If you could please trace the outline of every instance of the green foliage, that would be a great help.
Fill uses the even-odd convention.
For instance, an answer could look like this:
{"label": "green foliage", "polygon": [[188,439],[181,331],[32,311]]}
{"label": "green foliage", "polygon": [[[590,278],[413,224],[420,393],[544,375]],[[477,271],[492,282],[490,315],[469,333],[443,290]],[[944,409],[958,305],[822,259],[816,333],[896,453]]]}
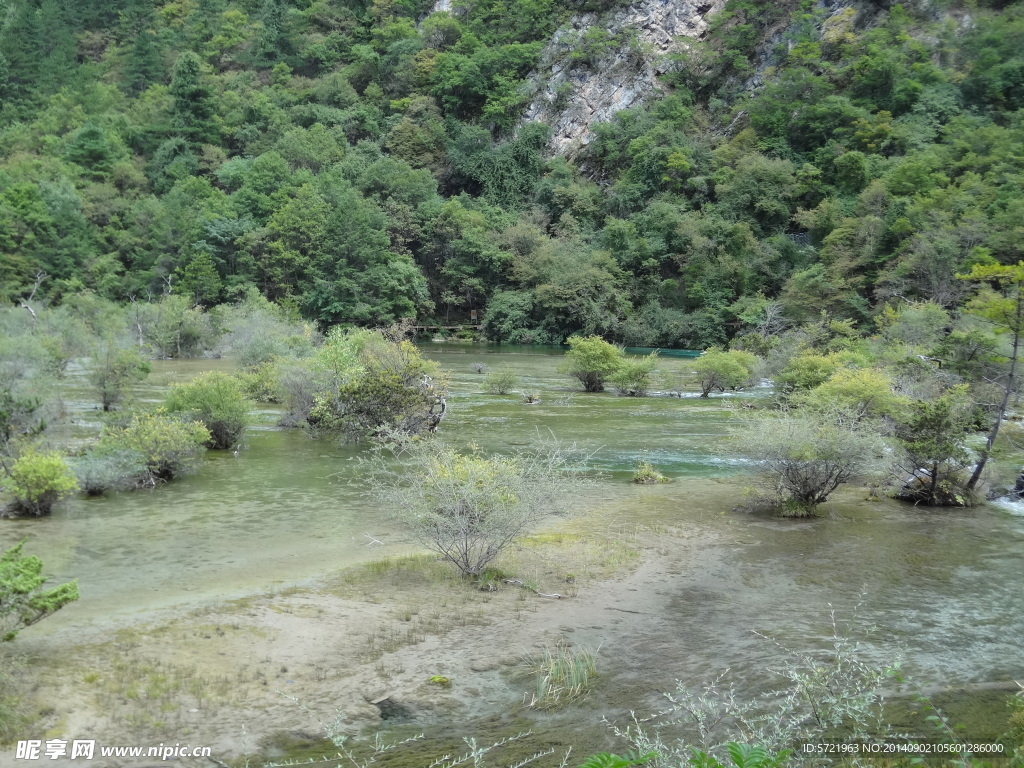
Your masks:
{"label": "green foliage", "polygon": [[195,144],[213,142],[218,138],[218,132],[214,119],[215,110],[212,91],[206,83],[201,59],[194,53],[187,51],[179,55],[174,65],[170,87],[170,92],[173,98],[172,123],[176,131]]}
{"label": "green foliage", "polygon": [[792,752],[791,750],[782,750],[774,754],[763,747],[759,746],[729,742],[724,746],[729,758],[727,762],[722,762],[714,756],[700,750],[695,749],[692,764],[697,768],[783,768],[787,763],[787,759]]}
{"label": "green foliage", "polygon": [[572,336],[566,341],[570,349],[565,356],[565,361],[559,371],[579,381],[585,392],[599,392],[604,390],[605,382],[622,367],[624,358],[622,350],[597,336],[584,337]]}
{"label": "green foliage", "polygon": [[787,390],[810,390],[823,384],[837,372],[843,364],[837,355],[822,355],[810,353],[805,353],[792,357],[777,377],[776,382]]}
{"label": "green foliage", "polygon": [[799,517],[813,515],[816,507],[824,502],[841,485],[857,477],[883,473],[887,459],[887,447],[878,424],[867,420],[860,420],[837,406],[828,411],[787,413],[780,415],[766,415],[750,420],[736,430],[735,447],[760,465],[762,472],[762,487],[776,498],[779,512],[782,516]]}
{"label": "green foliage", "polygon": [[246,427],[251,420],[252,404],[246,397],[240,381],[224,372],[205,372],[186,383],[173,385],[163,405],[168,413],[177,414],[192,421],[202,423],[209,432],[207,447],[215,449],[228,449],[240,442]]}
{"label": "green foliage", "polygon": [[119,348],[113,344],[108,343],[103,345],[91,359],[89,364],[88,377],[90,382],[99,394],[102,408],[106,412],[122,401],[127,393],[128,387],[145,379],[151,371],[150,361],[135,348]]}
{"label": "green foliage", "polygon": [[79,489],[88,496],[99,496],[108,491],[119,491],[135,489],[147,485],[150,477],[144,457],[135,450],[112,449],[107,446],[97,446],[83,455],[74,457],[69,463],[77,480]]}
{"label": "green foliage", "polygon": [[869,417],[874,418],[897,415],[906,400],[895,393],[893,383],[887,374],[876,369],[855,369],[841,368],[831,375],[828,380],[798,398],[799,402],[811,408],[826,409],[840,407],[859,419]]}
{"label": "green foliage", "polygon": [[600,753],[592,755],[580,764],[579,768],[628,768],[646,765],[652,762],[659,756],[654,751],[643,754],[629,753],[622,755],[607,753]]}
{"label": "green foliage", "polygon": [[518,387],[520,383],[519,377],[510,369],[502,369],[487,373],[484,382],[484,390],[491,394],[505,395],[510,393]]}
{"label": "green foliage", "polygon": [[367,437],[389,438],[435,431],[446,413],[447,378],[432,361],[424,359],[415,346],[406,340],[397,340],[381,331],[343,331],[336,329],[328,335],[327,343],[312,362],[321,374],[321,382],[312,395],[313,403],[305,420],[315,433],[339,437],[348,441],[357,441]]}
{"label": "green foliage", "polygon": [[56,502],[73,494],[79,489],[76,479],[63,456],[55,452],[39,452],[29,450],[16,459],[7,471],[6,486],[14,499],[9,509],[16,514],[42,516],[50,513],[52,507]]}
{"label": "green foliage", "polygon": [[[0,23],[0,299],[18,304],[43,272],[34,305],[72,301],[84,291],[139,306],[138,339],[157,357],[194,355],[213,347],[218,328],[196,309],[237,301],[252,289],[320,324],[384,325],[406,318],[453,324],[482,309],[487,338],[510,343],[561,343],[566,337],[598,335],[612,342],[667,348],[728,348],[738,334],[748,349],[767,354],[781,329],[815,322],[822,310],[931,355],[951,337],[941,313],[955,319],[972,290],[957,274],[1024,260],[1018,224],[1024,212],[1014,169],[1019,165],[1022,16],[1019,2],[981,4],[958,31],[944,8],[929,16],[877,3],[833,13],[802,7],[734,0],[708,17],[709,33],[659,66],[667,91],[593,126],[587,145],[572,157],[552,153],[546,124],[521,119],[552,58],[544,46],[572,14],[596,13],[576,39],[562,33],[563,64],[595,66],[614,50],[649,59],[627,32],[612,34],[597,15],[614,10],[611,0],[480,0],[440,13],[417,1],[340,4],[321,0],[82,4],[14,0]],[[970,344],[951,340],[961,371]],[[555,95],[564,103],[576,86],[570,77]],[[759,67],[759,88],[744,87],[753,66]]]}
{"label": "green foliage", "polygon": [[538,658],[529,658],[526,663],[534,670],[536,681],[536,688],[530,700],[530,707],[545,710],[550,710],[563,707],[586,696],[593,685],[593,679],[597,674],[596,658],[592,652],[560,644],[553,651],[548,649]]}
{"label": "green foliage", "polygon": [[151,482],[168,481],[197,470],[211,437],[209,432],[202,423],[195,421],[185,421],[157,412],[132,414],[122,425],[110,425],[104,430],[100,444],[103,451],[130,451],[142,457]]}
{"label": "green foliage", "polygon": [[658,363],[658,357],[657,352],[652,352],[648,356],[638,359],[623,359],[620,366],[608,378],[608,382],[614,386],[618,394],[625,396],[640,397],[646,396],[650,388],[652,375]]}
{"label": "green foliage", "polygon": [[205,312],[188,298],[180,295],[165,295],[156,303],[133,303],[132,322],[140,337],[157,358],[184,358],[197,356],[215,345],[222,333],[217,314]]}
{"label": "green foliage", "polygon": [[12,441],[33,436],[45,430],[45,424],[37,414],[41,406],[39,398],[22,397],[13,393],[9,387],[2,387],[0,391],[0,455],[4,455],[9,452]]}
{"label": "green foliage", "polygon": [[642,459],[638,461],[632,477],[632,483],[645,485],[663,483],[668,483],[668,478],[661,474],[653,464],[646,460]]}
{"label": "green foliage", "polygon": [[966,472],[972,458],[965,445],[965,440],[971,428],[966,386],[959,386],[934,399],[913,402],[897,424],[896,438],[904,453],[897,465],[902,474],[896,498],[929,506],[965,506],[974,501],[970,492],[966,487]]}
{"label": "green foliage", "polygon": [[483,457],[476,454],[463,454],[434,441],[403,441],[395,448],[401,469],[396,469],[381,456],[373,463],[372,492],[392,514],[422,544],[467,577],[479,577],[506,547],[527,533],[545,517],[566,511],[576,503],[578,494],[587,481],[583,471],[586,458],[579,456],[574,449],[549,440],[513,457]]}
{"label": "green foliage", "polygon": [[12,641],[19,631],[44,619],[79,597],[77,581],[69,582],[50,589],[43,589],[46,579],[42,576],[43,562],[37,557],[22,554],[23,541],[0,553],[0,641]]}
{"label": "green foliage", "polygon": [[690,366],[693,373],[697,377],[702,397],[707,398],[714,389],[724,392],[726,388],[734,389],[751,384],[757,364],[757,358],[750,353],[737,350],[724,351],[720,349],[711,348],[707,350]]}

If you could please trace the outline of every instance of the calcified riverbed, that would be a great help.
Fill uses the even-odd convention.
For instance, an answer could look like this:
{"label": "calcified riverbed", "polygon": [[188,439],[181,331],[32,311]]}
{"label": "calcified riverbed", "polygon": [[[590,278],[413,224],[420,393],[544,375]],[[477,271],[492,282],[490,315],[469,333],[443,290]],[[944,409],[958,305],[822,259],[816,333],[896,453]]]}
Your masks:
{"label": "calcified riverbed", "polygon": [[[387,621],[416,623],[451,585],[430,583],[414,571],[377,596],[350,589],[343,605],[325,584],[340,569],[414,549],[361,494],[357,449],[324,444],[275,427],[275,413],[266,411],[239,456],[211,454],[198,475],[152,491],[70,502],[50,519],[2,522],[4,544],[25,536],[54,578],[79,578],[83,599],[18,638],[46,669],[49,694],[60,691],[54,728],[86,728],[102,667],[63,680],[58,661],[70,644],[99,665],[112,632],[132,633],[132,652],[236,675],[242,657],[278,671],[271,683],[245,677],[246,698],[202,706],[169,700],[177,715],[123,723],[120,741],[174,739],[186,726],[195,743],[217,743],[227,754],[243,750],[237,727],[249,722],[252,744],[276,730],[293,730],[309,717],[272,690],[298,690],[317,712],[344,709],[351,729],[381,725],[369,700],[386,696],[404,703],[396,720],[435,730],[468,722],[484,734],[523,724],[507,721],[529,684],[516,676],[516,658],[561,641],[598,650],[599,682],[587,702],[556,715],[529,714],[546,743],[609,746],[600,718],[654,710],[677,678],[696,684],[726,671],[747,692],[770,688],[781,650],[752,629],[797,650],[828,646],[833,608],[877,661],[903,655],[905,672],[921,686],[1003,681],[1024,675],[1020,638],[1024,636],[1024,515],[1014,504],[937,512],[867,499],[855,488],[837,495],[818,520],[771,520],[733,510],[744,496],[743,463],[729,458],[723,442],[729,424],[742,424],[744,396],[708,400],[664,398],[632,399],[569,392],[557,372],[558,350],[429,345],[426,352],[453,372],[451,410],[443,434],[458,444],[476,443],[486,453],[528,443],[538,428],[596,450],[595,463],[604,474],[584,522],[568,523],[577,536],[592,533],[606,543],[586,552],[613,562],[614,579],[579,578],[578,594],[555,603],[509,593],[464,599],[459,620],[433,636],[427,622],[413,641],[377,656],[355,647]],[[543,398],[539,406],[485,394],[473,362],[512,367]],[[139,398],[158,399],[165,384],[225,361],[160,362]],[[555,552],[535,568],[553,592],[585,555]],[[629,484],[629,473],[640,455],[656,464],[674,482],[642,489]],[[93,418],[73,379],[63,393],[84,432]],[[452,693],[424,689],[424,680],[437,673],[456,681]],[[211,645],[196,644],[208,630],[176,634],[167,628],[180,624],[210,628]],[[229,602],[270,592],[269,603]]]}

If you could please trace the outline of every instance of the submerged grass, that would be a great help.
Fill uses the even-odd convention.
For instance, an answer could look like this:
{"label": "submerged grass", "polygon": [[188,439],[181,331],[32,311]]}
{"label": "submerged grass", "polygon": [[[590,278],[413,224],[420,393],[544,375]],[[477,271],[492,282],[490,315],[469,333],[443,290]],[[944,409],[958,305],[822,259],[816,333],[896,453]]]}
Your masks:
{"label": "submerged grass", "polygon": [[583,698],[590,692],[594,678],[597,674],[595,654],[589,650],[574,648],[563,644],[551,649],[547,649],[538,657],[531,656],[526,658],[526,664],[535,672],[536,686],[527,703],[529,707],[544,710],[557,709]]}

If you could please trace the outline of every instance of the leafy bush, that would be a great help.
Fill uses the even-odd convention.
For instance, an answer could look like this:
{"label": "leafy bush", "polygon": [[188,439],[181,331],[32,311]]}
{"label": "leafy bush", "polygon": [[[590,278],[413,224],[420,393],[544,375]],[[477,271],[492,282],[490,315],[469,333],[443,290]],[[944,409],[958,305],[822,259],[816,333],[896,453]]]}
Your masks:
{"label": "leafy bush", "polygon": [[79,489],[75,478],[63,456],[55,452],[42,452],[28,451],[17,459],[10,468],[7,485],[14,498],[11,509],[14,513],[40,516],[48,514],[56,502],[73,494]]}
{"label": "leafy bush", "polygon": [[374,473],[374,494],[413,535],[420,543],[454,566],[462,576],[479,577],[505,548],[547,516],[567,509],[575,503],[586,480],[582,472],[583,460],[573,449],[552,441],[513,457],[466,455],[438,443],[408,441],[398,446],[397,454],[404,471],[396,471],[379,456]]}
{"label": "leafy bush", "polygon": [[691,369],[697,377],[701,391],[701,397],[707,398],[713,389],[721,391],[742,387],[751,383],[757,363],[757,358],[750,353],[736,350],[725,351],[710,347],[692,364]]}
{"label": "leafy bush", "polygon": [[178,295],[166,295],[157,303],[137,303],[133,305],[135,312],[134,324],[143,341],[150,347],[157,358],[184,358],[197,356],[214,346],[223,333],[217,312],[205,312],[184,296]]}
{"label": "leafy bush", "polygon": [[794,400],[811,408],[826,409],[837,406],[843,407],[857,418],[895,416],[906,404],[906,399],[895,393],[892,380],[886,373],[876,369],[855,369],[841,368],[831,375],[828,380],[808,392],[800,393]]}
{"label": "leafy bush", "polygon": [[511,392],[519,386],[519,378],[514,372],[509,369],[501,369],[487,374],[485,378],[484,385],[485,390],[491,394],[505,395]]}
{"label": "leafy bush", "polygon": [[274,361],[268,361],[234,373],[235,377],[246,396],[255,402],[264,403],[282,403],[286,398],[286,393],[279,378],[279,364]]}
{"label": "leafy bush", "polygon": [[109,450],[98,447],[84,455],[73,459],[70,463],[81,491],[90,496],[97,496],[109,491],[129,490],[145,485],[149,478],[146,462],[139,452],[131,450]]}
{"label": "leafy bush", "polygon": [[239,442],[251,417],[252,403],[246,398],[239,380],[222,372],[208,372],[199,375],[189,382],[173,386],[165,401],[167,411],[204,424],[210,436],[206,446],[215,449],[228,449]]}
{"label": "leafy bush", "polygon": [[151,370],[151,365],[148,359],[135,348],[118,348],[107,344],[90,361],[88,378],[90,382],[99,394],[103,411],[107,412],[124,398],[127,388],[132,384],[144,380]]}
{"label": "leafy bush", "polygon": [[558,370],[579,381],[587,392],[603,392],[606,380],[619,370],[623,363],[623,353],[621,349],[607,342],[597,335],[588,337],[572,336],[567,340],[570,350],[566,353],[564,362]]}
{"label": "leafy bush", "polygon": [[252,289],[239,305],[229,308],[225,313],[225,324],[230,330],[221,344],[226,353],[232,356],[241,368],[248,370],[256,369],[278,358],[293,357],[304,357],[312,354],[314,345],[320,340],[312,324],[290,318],[282,308],[272,303]]}
{"label": "leafy bush", "polygon": [[307,422],[315,433],[337,436],[349,441],[388,435],[412,435],[435,430],[446,412],[447,381],[434,362],[424,359],[414,345],[404,340],[395,341],[382,331],[335,331],[314,359],[313,366],[318,380],[313,394],[314,404],[307,417]]}
{"label": "leafy bush", "polygon": [[0,387],[0,453],[8,453],[12,442],[38,434],[45,430],[45,422],[38,413],[42,404],[38,398],[22,396],[12,391],[10,387]]}
{"label": "leafy bush", "polygon": [[619,368],[607,379],[621,396],[644,397],[649,393],[651,375],[657,364],[657,352],[653,352],[649,355],[637,360],[624,360]]}
{"label": "leafy bush", "polygon": [[882,471],[887,464],[887,445],[877,424],[856,418],[853,414],[836,409],[830,412],[767,415],[747,422],[735,430],[734,446],[761,465],[762,471],[761,482],[764,488],[778,499],[780,514],[793,517],[808,516],[839,486],[858,476]]}
{"label": "leafy bush", "polygon": [[142,456],[150,481],[168,481],[197,470],[210,439],[210,433],[203,424],[197,421],[186,421],[158,412],[133,414],[126,423],[120,426],[108,426],[102,436],[100,444],[104,451],[131,451]]}

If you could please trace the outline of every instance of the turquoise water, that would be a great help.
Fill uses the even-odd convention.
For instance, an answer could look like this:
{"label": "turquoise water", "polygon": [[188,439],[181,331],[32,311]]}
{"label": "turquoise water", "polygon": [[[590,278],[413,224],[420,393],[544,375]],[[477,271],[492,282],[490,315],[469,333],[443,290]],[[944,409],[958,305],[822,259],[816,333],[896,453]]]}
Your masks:
{"label": "turquoise water", "polygon": [[[750,632],[754,628],[795,645],[827,646],[830,605],[850,616],[861,602],[861,622],[880,628],[873,638],[883,656],[902,648],[910,667],[926,680],[986,681],[1024,674],[1019,645],[1024,633],[1024,519],[1015,510],[996,507],[935,511],[864,499],[860,489],[846,489],[823,509],[823,518],[806,521],[775,520],[733,510],[743,500],[749,464],[729,455],[729,428],[742,428],[745,402],[759,391],[709,399],[656,397],[638,399],[577,392],[557,370],[563,350],[439,344],[423,348],[451,373],[450,411],[440,433],[451,442],[501,453],[529,444],[539,431],[586,447],[602,477],[593,501],[610,526],[668,528],[704,543],[657,577],[650,619],[615,617],[578,633],[579,641],[600,646],[621,675],[616,690],[656,691],[659,667],[698,680],[725,668],[761,670],[770,665],[774,648]],[[198,474],[153,490],[71,501],[44,520],[0,521],[4,544],[28,538],[27,551],[42,556],[53,579],[79,578],[82,599],[28,632],[77,634],[179,608],[300,584],[350,564],[410,549],[411,543],[363,493],[358,458],[361,449],[308,439],[302,432],[275,427],[279,412],[265,407],[238,457],[211,451]],[[158,402],[167,384],[209,367],[231,367],[227,361],[160,361],[138,397]],[[482,376],[472,369],[480,361],[491,370],[508,367],[522,377],[524,388],[540,393],[539,405],[525,405],[519,395],[485,395]],[[95,432],[99,417],[73,376],[63,393],[81,437]],[[674,480],[663,487],[636,488],[628,476],[642,456]]]}

